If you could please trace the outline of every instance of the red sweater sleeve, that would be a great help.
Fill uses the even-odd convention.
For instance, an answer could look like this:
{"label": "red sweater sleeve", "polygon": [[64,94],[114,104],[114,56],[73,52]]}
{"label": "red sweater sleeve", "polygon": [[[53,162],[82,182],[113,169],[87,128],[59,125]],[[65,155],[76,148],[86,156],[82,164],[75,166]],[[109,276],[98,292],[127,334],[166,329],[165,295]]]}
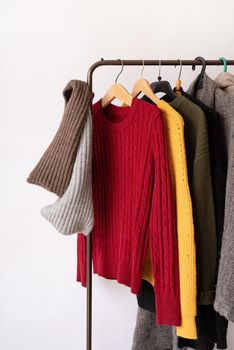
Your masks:
{"label": "red sweater sleeve", "polygon": [[82,286],[86,287],[86,261],[87,257],[86,250],[86,236],[83,234],[79,233],[77,236],[77,281],[80,282],[81,282]]}
{"label": "red sweater sleeve", "polygon": [[161,324],[179,326],[181,322],[179,280],[178,253],[178,248],[176,224],[175,201],[172,193],[170,173],[168,149],[162,114],[160,114],[156,117],[152,132],[152,145],[154,157],[154,185],[152,197],[152,205],[150,223],[150,252],[154,277],[155,282],[155,286],[157,325]]}

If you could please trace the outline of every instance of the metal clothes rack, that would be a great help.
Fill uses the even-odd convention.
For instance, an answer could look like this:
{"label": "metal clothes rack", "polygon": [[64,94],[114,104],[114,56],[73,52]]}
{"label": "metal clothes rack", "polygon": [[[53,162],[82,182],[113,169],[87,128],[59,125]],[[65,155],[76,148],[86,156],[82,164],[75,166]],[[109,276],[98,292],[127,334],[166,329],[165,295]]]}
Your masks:
{"label": "metal clothes rack", "polygon": [[[101,66],[121,66],[119,65],[128,66],[142,66],[144,62],[144,66],[160,66],[158,65],[167,66],[180,66],[181,63],[183,67],[184,66],[190,66],[194,67],[198,65],[202,66],[204,63],[199,57],[194,60],[132,60],[106,60],[102,59],[94,63],[89,69],[87,77],[87,81],[91,89],[93,84],[93,74],[96,69]],[[86,334],[86,350],[92,350],[92,234],[87,235],[86,246],[87,256],[86,267],[87,289],[87,295]],[[224,64],[221,58],[220,60],[205,60],[206,66],[219,66]],[[227,60],[227,65],[234,65],[234,60]]]}

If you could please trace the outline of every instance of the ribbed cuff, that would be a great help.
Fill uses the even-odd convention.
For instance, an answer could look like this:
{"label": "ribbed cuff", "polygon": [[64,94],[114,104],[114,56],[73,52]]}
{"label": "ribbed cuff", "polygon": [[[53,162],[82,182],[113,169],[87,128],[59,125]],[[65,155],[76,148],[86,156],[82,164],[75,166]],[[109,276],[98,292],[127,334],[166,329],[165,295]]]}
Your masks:
{"label": "ribbed cuff", "polygon": [[[184,347],[188,347],[193,349],[197,349],[197,340],[184,338],[182,337],[178,337],[177,340],[177,345],[179,349],[184,349]],[[198,349],[200,350],[200,348]]]}
{"label": "ribbed cuff", "polygon": [[155,290],[156,298],[156,321],[157,325],[163,325],[180,326],[181,324],[180,300],[179,295],[172,295],[159,293]]}
{"label": "ribbed cuff", "polygon": [[177,332],[177,336],[178,336],[189,339],[197,339],[197,335],[196,326],[195,316],[186,316],[182,315],[182,323],[180,327],[177,327],[176,334]]}
{"label": "ribbed cuff", "polygon": [[197,299],[198,305],[210,305],[214,303],[215,295],[215,290],[209,290],[207,291],[201,292],[198,297]]}

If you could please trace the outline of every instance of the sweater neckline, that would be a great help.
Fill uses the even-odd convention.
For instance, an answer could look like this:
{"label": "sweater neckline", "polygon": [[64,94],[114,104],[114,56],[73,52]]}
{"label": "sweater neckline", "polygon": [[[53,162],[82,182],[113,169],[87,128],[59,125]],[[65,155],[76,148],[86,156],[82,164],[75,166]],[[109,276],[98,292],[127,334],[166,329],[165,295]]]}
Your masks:
{"label": "sweater neckline", "polygon": [[138,98],[134,97],[133,97],[131,106],[123,106],[125,107],[115,105],[111,103],[106,108],[106,112],[107,110],[109,114],[114,114],[120,117],[124,117],[125,118],[121,121],[116,122],[109,120],[105,112],[102,107],[101,100],[102,99],[98,100],[94,106],[94,110],[98,112],[99,118],[102,124],[110,129],[115,130],[120,130],[126,127],[131,123],[134,118],[134,116],[138,101]]}
{"label": "sweater neckline", "polygon": [[170,106],[175,109],[177,110],[181,104],[185,101],[185,99],[187,98],[182,95],[178,95],[176,98],[169,102]]}

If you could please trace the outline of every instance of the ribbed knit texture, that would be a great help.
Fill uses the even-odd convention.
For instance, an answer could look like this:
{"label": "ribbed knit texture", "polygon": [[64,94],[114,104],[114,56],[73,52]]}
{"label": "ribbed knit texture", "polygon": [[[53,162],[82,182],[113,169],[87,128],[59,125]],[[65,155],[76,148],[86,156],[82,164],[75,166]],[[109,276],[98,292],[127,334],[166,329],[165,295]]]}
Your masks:
{"label": "ribbed knit texture", "polygon": [[[197,310],[196,322],[197,334],[198,340],[187,339],[182,337],[178,337],[178,348],[183,349],[187,347],[198,350],[209,350],[214,349],[216,343],[217,349],[227,349],[227,324],[225,318],[214,311],[213,305],[198,305]],[[156,313],[155,302],[154,289],[152,285],[147,281],[143,280],[141,292],[137,297],[138,305],[145,310],[149,311],[152,313]],[[151,333],[151,327],[148,323],[144,327],[148,327],[148,332]],[[161,327],[158,327],[157,332],[157,336],[159,336],[161,331]],[[163,329],[161,333],[164,333]],[[145,322],[147,323],[146,317]]]}
{"label": "ribbed knit texture", "polygon": [[93,95],[89,87],[86,82],[75,80],[71,80],[64,89],[63,94],[65,101],[65,105],[63,117],[60,126],[54,138],[40,160],[27,179],[27,182],[41,186],[61,197],[68,187],[71,177],[73,166],[76,158],[79,139],[83,130],[85,117],[87,116],[87,111],[92,101]]}
{"label": "ribbed knit texture", "polygon": [[[196,261],[194,235],[193,217],[192,206],[188,182],[186,158],[184,139],[184,123],[182,117],[169,104],[160,99],[158,106],[163,112],[163,117],[165,124],[169,149],[171,171],[173,187],[176,203],[177,225],[177,230],[179,253],[180,288],[182,325],[177,330],[177,334],[192,339],[196,339],[196,327],[195,323],[196,309]],[[143,278],[152,283],[152,271],[150,267],[152,257],[146,261]],[[159,282],[155,279],[155,286]]]}
{"label": "ribbed knit texture", "polygon": [[215,109],[219,114],[220,118],[225,134],[225,144],[228,156],[228,169],[226,185],[225,211],[224,226],[221,255],[215,301],[215,309],[222,315],[234,322],[234,295],[233,291],[234,285],[234,223],[233,219],[234,211],[233,199],[234,189],[234,126],[233,122],[234,108],[234,96],[228,94],[217,86],[214,81],[204,74],[203,84],[203,88],[198,90],[196,88],[196,80],[190,87],[189,92],[211,108]]}
{"label": "ribbed knit texture", "polygon": [[[109,104],[104,113],[99,100],[93,107],[93,188],[95,225],[92,234],[93,261],[94,272],[106,278],[113,279],[130,287],[133,293],[138,294],[141,286],[142,274],[147,249],[149,246],[151,252],[154,277],[157,282],[155,287],[157,308],[157,324],[181,325],[180,310],[179,280],[178,269],[178,252],[176,232],[175,211],[170,181],[170,173],[166,138],[161,111],[157,107],[133,97],[132,107],[120,107]],[[78,260],[84,266],[82,257],[84,244],[80,244],[78,248]],[[85,272],[78,267],[78,280],[85,276]],[[85,237],[81,234],[78,239],[83,242]],[[81,255],[79,250],[81,245]]]}
{"label": "ribbed knit texture", "polygon": [[183,348],[186,346],[193,349],[200,350],[211,350],[215,348],[215,344],[217,349],[227,349],[227,328],[225,322],[220,322],[216,314],[218,314],[214,310],[213,305],[198,305],[198,313],[196,321],[197,326],[198,340],[192,342],[190,339],[178,338],[178,347]]}
{"label": "ribbed knit texture", "polygon": [[87,235],[90,233],[93,227],[93,211],[92,188],[92,120],[91,111],[88,109],[85,123],[78,145],[78,149],[76,159],[74,165],[71,179],[68,187],[63,196],[57,199],[57,200],[54,204],[44,207],[41,212],[44,218],[50,222],[59,232],[67,235],[81,232]]}

